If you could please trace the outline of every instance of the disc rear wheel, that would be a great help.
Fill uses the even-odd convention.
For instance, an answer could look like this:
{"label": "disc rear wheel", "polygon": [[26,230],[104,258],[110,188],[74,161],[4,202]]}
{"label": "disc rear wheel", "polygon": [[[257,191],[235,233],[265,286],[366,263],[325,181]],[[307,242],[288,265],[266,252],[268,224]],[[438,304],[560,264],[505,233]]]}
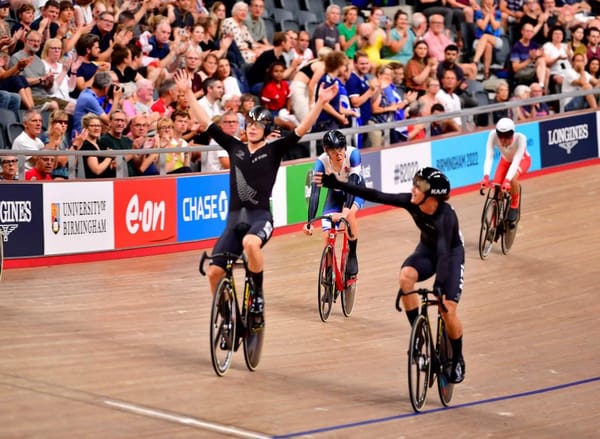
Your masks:
{"label": "disc rear wheel", "polygon": [[357,282],[355,278],[351,280],[346,282],[346,288],[342,294],[341,299],[342,309],[344,316],[349,317],[352,312],[356,294]]}
{"label": "disc rear wheel", "polygon": [[518,205],[519,213],[517,219],[514,223],[510,224],[506,221],[507,226],[505,232],[502,236],[501,245],[503,254],[507,255],[510,253],[516,237],[518,225],[520,219],[521,205],[521,199],[519,196],[519,207]]}
{"label": "disc rear wheel", "polygon": [[323,251],[320,263],[318,283],[318,306],[320,318],[323,322],[327,321],[332,309],[335,290],[335,285],[333,265],[333,250],[331,246],[326,246]]}
{"label": "disc rear wheel", "polygon": [[408,366],[408,380],[410,400],[413,408],[417,413],[425,406],[431,371],[431,356],[429,338],[429,329],[424,316],[419,316],[415,321],[412,328],[409,345]]}
{"label": "disc rear wheel", "polygon": [[243,340],[244,355],[246,366],[250,371],[254,371],[257,367],[260,361],[265,332],[265,328],[264,315],[263,318],[262,326],[256,329],[252,327],[252,317],[249,313],[249,306],[245,309],[246,316],[245,320],[246,324],[246,331],[247,331]]}
{"label": "disc rear wheel", "polygon": [[487,199],[482,215],[479,242],[479,254],[481,259],[485,260],[488,256],[491,250],[494,240],[496,232],[496,223],[497,201],[494,199]]}
{"label": "disc rear wheel", "polygon": [[223,376],[230,367],[235,343],[236,325],[235,317],[236,313],[236,303],[231,283],[229,279],[223,278],[219,284],[213,298],[211,313],[210,332],[210,336],[211,356],[213,367],[217,375]]}

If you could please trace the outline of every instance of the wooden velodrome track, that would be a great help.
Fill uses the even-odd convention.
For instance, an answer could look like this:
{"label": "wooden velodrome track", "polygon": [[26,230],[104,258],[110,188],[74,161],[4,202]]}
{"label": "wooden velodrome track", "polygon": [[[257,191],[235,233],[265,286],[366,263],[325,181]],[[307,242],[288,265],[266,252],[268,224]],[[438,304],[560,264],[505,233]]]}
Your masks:
{"label": "wooden velodrome track", "polygon": [[235,354],[232,369],[221,379],[211,369],[208,339],[209,293],[206,280],[197,273],[199,251],[114,261],[5,271],[0,287],[0,438],[191,438],[234,437],[405,438],[428,437],[463,438],[597,438],[600,421],[600,299],[597,282],[600,278],[600,165],[592,165],[524,180],[523,215],[513,253],[505,257],[496,246],[486,262],[478,259],[477,244],[482,197],[475,191],[453,197],[467,245],[466,283],[459,311],[464,323],[467,378],[456,390],[452,408],[442,409],[434,386],[423,414],[413,414],[407,395],[406,358],[408,327],[405,317],[393,310],[399,264],[414,247],[419,232],[404,211],[396,209],[361,218],[359,294],[352,317],[344,319],[338,302],[327,324],[320,322],[316,307],[315,279],[321,246],[320,236],[306,237],[300,231],[274,237],[266,248],[267,334],[261,363],[255,373],[246,370],[241,350]]}

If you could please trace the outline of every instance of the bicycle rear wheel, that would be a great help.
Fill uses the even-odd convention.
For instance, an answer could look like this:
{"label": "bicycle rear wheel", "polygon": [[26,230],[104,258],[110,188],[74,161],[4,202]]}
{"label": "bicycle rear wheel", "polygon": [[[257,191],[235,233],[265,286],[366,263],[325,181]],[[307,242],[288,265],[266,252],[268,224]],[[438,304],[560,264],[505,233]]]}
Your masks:
{"label": "bicycle rear wheel", "polygon": [[420,315],[415,321],[412,328],[409,345],[408,366],[408,378],[409,392],[411,404],[414,410],[418,413],[424,406],[426,401],[429,384],[431,370],[430,331],[424,316]]}
{"label": "bicycle rear wheel", "polygon": [[347,281],[345,290],[342,294],[341,299],[342,309],[344,316],[349,317],[352,312],[355,299],[357,284],[357,279],[352,279],[351,281]]}
{"label": "bicycle rear wheel", "polygon": [[324,248],[320,263],[318,283],[318,304],[319,314],[322,321],[326,322],[331,312],[333,304],[335,288],[333,260],[333,248],[329,245]]}
{"label": "bicycle rear wheel", "polygon": [[[521,197],[519,197],[519,214],[516,221],[511,225],[507,220],[504,234],[502,235],[501,244],[502,251],[505,255],[509,254],[515,241],[518,225],[520,219],[521,203]],[[506,209],[507,212],[510,209]]]}
{"label": "bicycle rear wheel", "polygon": [[4,258],[3,247],[3,236],[1,230],[0,233],[0,280],[2,279],[3,269],[3,262]]}
{"label": "bicycle rear wheel", "polygon": [[210,340],[212,364],[215,371],[218,376],[223,376],[227,371],[231,364],[235,342],[236,326],[236,322],[235,318],[237,305],[231,282],[229,278],[223,278],[220,282],[213,297],[211,313],[210,332]]}
{"label": "bicycle rear wheel", "polygon": [[[260,361],[265,331],[265,324],[264,320],[261,327],[256,329],[252,327],[252,323],[251,321],[252,317],[249,312],[250,304],[246,305],[245,310],[246,333],[243,340],[244,356],[245,362],[247,367],[250,371],[254,371],[257,367]],[[250,292],[250,296],[253,297],[253,292]]]}
{"label": "bicycle rear wheel", "polygon": [[454,384],[449,382],[449,378],[451,371],[452,349],[446,329],[444,320],[438,315],[438,334],[436,346],[440,362],[438,373],[438,391],[441,401],[444,406],[448,406],[453,396]]}
{"label": "bicycle rear wheel", "polygon": [[494,240],[496,232],[496,218],[498,206],[496,199],[487,199],[484,208],[482,215],[479,242],[479,254],[481,259],[485,260],[488,256],[491,250]]}

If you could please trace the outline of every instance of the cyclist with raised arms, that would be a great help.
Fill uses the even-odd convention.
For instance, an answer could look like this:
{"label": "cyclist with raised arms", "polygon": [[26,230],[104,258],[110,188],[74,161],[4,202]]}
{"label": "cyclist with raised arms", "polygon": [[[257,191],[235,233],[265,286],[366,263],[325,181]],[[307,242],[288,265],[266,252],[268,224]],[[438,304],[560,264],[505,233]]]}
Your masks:
{"label": "cyclist with raised arms", "polygon": [[[421,282],[435,275],[434,290],[442,293],[447,310],[441,314],[446,324],[453,352],[451,375],[448,379],[454,383],[463,382],[465,374],[465,365],[462,353],[463,326],[457,314],[457,307],[461,296],[464,280],[463,276],[465,255],[463,238],[459,228],[458,218],[453,208],[447,201],[450,195],[450,182],[442,172],[434,168],[426,167],[417,171],[413,179],[413,186],[410,193],[387,193],[357,185],[341,182],[331,174],[315,174],[315,182],[330,188],[340,189],[369,201],[404,208],[411,216],[421,232],[420,241],[414,251],[403,263],[400,273],[400,290],[405,293],[414,290],[416,282]],[[402,301],[411,327],[419,314],[419,299],[417,295],[404,295]]]}
{"label": "cyclist with raised arms", "polygon": [[[341,181],[347,181],[354,184],[359,184],[363,181],[361,159],[359,149],[347,146],[346,137],[339,130],[329,130],[323,137],[323,145],[324,151],[317,159],[314,165],[313,172],[317,173],[336,174]],[[346,266],[346,274],[348,278],[357,276],[358,270],[358,263],[356,254],[358,233],[358,226],[356,216],[357,211],[364,205],[364,200],[351,194],[338,190],[329,190],[323,209],[323,215],[333,214],[333,220],[337,221],[341,217],[348,219],[353,235],[348,241],[349,247],[348,260]],[[320,186],[312,182],[308,210],[308,222],[315,218],[318,208],[320,195]],[[329,221],[323,220],[322,225],[325,246],[327,244],[328,234],[331,225]],[[308,224],[304,226],[304,233],[308,235],[312,234],[312,224],[309,229]]]}
{"label": "cyclist with raised arms", "polygon": [[[253,316],[253,329],[261,328],[264,324],[263,269],[264,264],[262,248],[271,237],[273,229],[273,220],[269,201],[283,155],[297,144],[302,136],[310,131],[324,105],[338,93],[337,85],[320,90],[319,97],[303,121],[291,133],[270,142],[266,140],[273,127],[273,115],[264,107],[254,107],[249,113],[246,119],[246,143],[232,136],[225,134],[217,124],[212,123],[211,119],[197,102],[193,94],[189,75],[179,70],[175,76],[179,89],[187,95],[191,111],[199,122],[201,129],[206,131],[229,155],[231,164],[229,182],[230,196],[228,217],[226,227],[213,249],[213,254],[228,252],[240,254],[244,251],[247,257],[255,294],[250,311]],[[209,285],[213,294],[225,273],[224,267],[226,262],[224,258],[214,258],[208,270]]]}
{"label": "cyclist with raised arms", "polygon": [[514,223],[519,216],[518,208],[519,204],[520,188],[519,177],[525,173],[529,168],[531,163],[531,158],[527,150],[527,139],[525,135],[521,133],[515,133],[515,123],[509,118],[502,118],[497,123],[495,129],[491,130],[488,136],[483,174],[483,179],[480,184],[482,188],[487,188],[491,186],[490,178],[490,174],[492,166],[495,146],[497,147],[501,155],[494,177],[493,182],[499,184],[503,191],[510,191],[511,197],[511,203],[508,214],[508,221]]}

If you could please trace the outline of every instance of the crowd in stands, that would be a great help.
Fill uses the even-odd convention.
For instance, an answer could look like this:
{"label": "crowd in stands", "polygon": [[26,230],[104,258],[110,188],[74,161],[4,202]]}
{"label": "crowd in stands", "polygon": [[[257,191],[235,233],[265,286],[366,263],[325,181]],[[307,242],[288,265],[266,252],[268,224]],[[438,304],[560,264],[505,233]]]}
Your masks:
{"label": "crowd in stands", "polygon": [[[228,169],[229,159],[222,151],[156,154],[156,149],[215,144],[188,112],[187,94],[178,88],[174,76],[179,69],[189,73],[195,98],[224,132],[244,139],[245,115],[257,104],[271,111],[278,129],[271,136],[293,129],[303,120],[323,87],[338,83],[339,93],[322,111],[312,131],[372,125],[476,107],[484,103],[502,102],[599,87],[600,71],[600,0],[406,0],[367,1],[251,0],[245,1],[153,0],[0,0],[0,117],[3,121],[0,147],[16,150],[100,150],[138,149],[144,152],[125,157],[129,176],[157,175],[161,166],[168,173],[209,172]],[[2,156],[1,180],[69,178],[67,156],[28,156],[22,177],[15,172],[15,156]],[[430,125],[415,124],[389,131],[391,144],[462,130],[462,118],[449,118]],[[490,118],[474,118],[474,124],[484,126],[506,116],[522,121],[550,114],[557,109],[544,103],[493,112]],[[116,177],[116,158],[90,155],[83,158],[84,178]],[[384,146],[384,132],[376,130],[354,137],[355,146],[363,148]],[[565,100],[566,111],[598,107],[596,94]],[[285,159],[307,157],[306,145],[300,144]]]}

